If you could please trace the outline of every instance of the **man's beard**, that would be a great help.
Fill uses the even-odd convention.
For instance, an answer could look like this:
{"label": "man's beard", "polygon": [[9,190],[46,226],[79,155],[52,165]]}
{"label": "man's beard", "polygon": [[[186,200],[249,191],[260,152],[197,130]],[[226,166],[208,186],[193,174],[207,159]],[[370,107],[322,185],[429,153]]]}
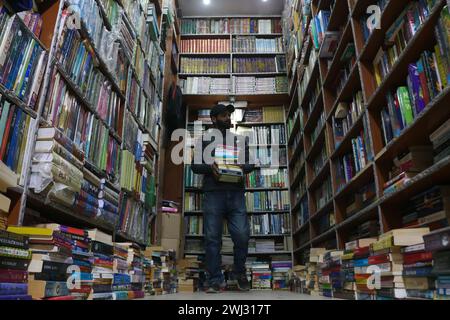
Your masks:
{"label": "man's beard", "polygon": [[227,130],[231,128],[231,121],[227,121],[223,122],[224,121],[217,120],[216,123],[217,128],[221,130]]}

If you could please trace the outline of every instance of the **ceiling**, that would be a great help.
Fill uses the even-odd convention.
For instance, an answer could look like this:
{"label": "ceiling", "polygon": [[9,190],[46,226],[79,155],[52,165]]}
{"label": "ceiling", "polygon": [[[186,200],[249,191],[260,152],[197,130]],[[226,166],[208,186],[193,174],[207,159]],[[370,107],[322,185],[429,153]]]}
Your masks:
{"label": "ceiling", "polygon": [[178,0],[180,6],[184,17],[191,16],[223,16],[246,15],[281,15],[284,7],[285,0],[268,0],[264,2],[261,0],[210,0],[210,5],[204,5],[202,0]]}

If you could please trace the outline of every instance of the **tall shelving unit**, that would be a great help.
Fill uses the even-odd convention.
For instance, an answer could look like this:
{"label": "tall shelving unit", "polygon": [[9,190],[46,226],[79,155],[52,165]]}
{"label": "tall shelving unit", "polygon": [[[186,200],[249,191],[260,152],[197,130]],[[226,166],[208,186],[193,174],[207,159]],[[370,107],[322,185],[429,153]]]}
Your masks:
{"label": "tall shelving unit", "polygon": [[[111,72],[95,44],[88,31],[88,27],[82,19],[79,33],[82,39],[91,46],[93,55],[98,62],[96,67],[110,84],[113,92],[117,94],[121,106],[119,111],[117,128],[114,128],[102,119],[81,89],[71,78],[69,74],[57,60],[56,56],[60,40],[56,34],[62,22],[61,16],[63,10],[70,6],[70,1],[54,1],[46,3],[41,13],[43,20],[42,33],[40,39],[36,39],[48,53],[48,61],[41,87],[41,93],[37,104],[36,111],[28,110],[27,106],[9,93],[3,95],[30,114],[33,119],[30,136],[36,137],[38,127],[52,127],[51,121],[44,113],[45,106],[48,102],[53,75],[59,74],[70,92],[82,106],[107,128],[110,138],[114,139],[120,146],[120,151],[129,148],[125,143],[124,131],[126,114],[130,116],[142,133],[149,134],[150,138],[145,156],[146,160],[153,158],[153,165],[151,174],[155,179],[155,189],[158,193],[158,185],[159,172],[163,167],[160,157],[160,132],[162,128],[161,116],[164,93],[163,80],[165,76],[164,62],[165,58],[165,53],[161,48],[162,37],[160,32],[158,39],[154,40],[158,48],[157,67],[152,69],[149,54],[144,47],[144,40],[140,38],[128,15],[127,11],[123,10],[119,18],[125,21],[133,38],[136,43],[131,56],[123,50],[128,70],[127,79],[135,78],[140,87],[142,99],[146,99],[146,106],[151,114],[144,119],[134,112],[130,105],[128,88],[122,86]],[[9,216],[9,225],[22,225],[29,215],[39,219],[43,218],[53,222],[87,228],[96,228],[113,235],[114,241],[132,241],[143,246],[150,245],[148,241],[141,241],[119,230],[117,225],[110,225],[92,218],[77,214],[73,209],[51,202],[47,202],[45,198],[35,193],[28,188],[30,176],[32,156],[34,152],[35,138],[28,141],[24,160],[27,169],[24,173],[24,185],[8,191],[20,199],[14,204]],[[117,192],[122,196],[126,194],[133,198],[138,199],[139,195],[121,188],[117,179],[111,181],[109,176],[89,161],[85,161],[84,169],[94,173],[100,178],[105,179],[106,186]],[[134,64],[136,50],[140,50],[144,64],[144,68],[148,68],[148,78],[140,79]],[[145,2],[116,0],[114,4],[122,9],[127,5],[132,5],[134,9],[138,9],[140,14],[147,18],[147,8],[142,7]],[[111,31],[112,26],[104,6],[104,1],[96,0],[93,3],[98,8],[103,24],[107,30]],[[163,19],[162,1],[156,0],[149,0],[155,5],[158,29],[161,30]],[[148,217],[149,225],[156,215],[157,203]],[[154,92],[149,92],[143,84],[147,81],[151,82]],[[124,39],[117,39],[122,49],[124,48]]]}
{"label": "tall shelving unit", "polygon": [[[387,1],[381,16],[381,29],[376,29],[364,41],[364,31],[361,23],[367,7],[378,1],[347,1],[311,0],[311,15],[303,17],[301,27],[291,27],[289,35],[292,39],[297,33],[304,32],[304,38],[298,42],[298,54],[288,67],[293,68],[292,74],[298,73],[291,80],[291,104],[287,116],[291,131],[288,142],[291,153],[289,160],[291,179],[293,225],[294,257],[296,263],[303,264],[307,262],[310,248],[345,249],[345,243],[355,239],[369,236],[369,234],[354,235],[355,230],[364,223],[372,221],[372,226],[378,225],[371,233],[377,235],[402,227],[400,208],[412,197],[433,186],[450,183],[450,158],[446,157],[418,175],[402,187],[390,194],[384,194],[384,185],[389,179],[389,173],[397,156],[413,146],[430,145],[429,135],[450,117],[448,106],[450,87],[443,89],[399,136],[386,144],[383,135],[383,127],[380,112],[387,104],[386,97],[387,93],[406,83],[409,64],[417,61],[424,50],[433,48],[435,44],[434,28],[446,1],[437,1],[430,14],[419,28],[381,83],[377,85],[372,65],[384,43],[388,31],[410,1]],[[338,184],[339,173],[335,161],[352,150],[352,141],[365,129],[370,140],[372,159],[345,184]],[[318,50],[314,48],[309,32],[310,16],[316,16],[320,10],[331,10],[327,31],[341,31],[334,59],[320,58],[322,47]],[[335,144],[333,117],[341,102],[351,102],[354,94],[362,90],[363,110],[354,120],[339,144]],[[355,61],[341,90],[336,90],[336,81],[339,77],[341,58],[349,43],[355,43]],[[329,175],[332,180],[332,191],[327,200],[317,206],[316,191],[320,181]],[[348,209],[351,205],[353,195],[369,185],[373,185],[373,190],[366,193],[371,199],[359,206],[356,212],[349,214]],[[314,157],[323,147],[327,150],[326,161],[321,169],[314,171]],[[316,140],[310,138],[321,112],[325,113],[325,122]],[[319,221],[329,214],[334,216],[326,231],[321,229]],[[312,90],[317,82],[317,99],[311,104]],[[308,89],[301,95],[301,82],[304,78]],[[303,9],[299,0],[294,11],[298,12]],[[310,59],[311,55],[316,55],[317,59]]]}
{"label": "tall shelving unit", "polygon": [[[287,246],[291,239],[291,232],[284,232],[286,233],[268,234],[251,234],[251,239],[282,239]],[[284,125],[284,122],[262,122],[258,123],[244,122],[234,122],[232,130],[235,130],[240,127],[252,128],[255,127],[270,127],[272,125]],[[289,188],[287,180],[284,187],[277,187],[245,188],[246,193],[270,191],[288,192]],[[283,208],[283,210],[269,210],[247,211],[250,218],[254,215],[271,214],[277,215],[288,214],[290,213],[289,208]],[[291,255],[291,250],[287,248],[287,250],[271,252],[249,252],[249,256],[264,257],[279,255]],[[183,196],[187,192],[199,194],[204,194],[200,186],[187,186],[186,177],[183,187]],[[201,210],[188,210],[185,206],[185,201],[183,201],[183,217],[198,216],[202,216],[205,212]],[[187,125],[193,125],[194,122],[188,120],[195,118],[195,113],[200,107],[193,107],[187,109]],[[188,239],[203,239],[203,234],[188,234],[184,233],[185,241]],[[184,255],[203,255],[204,253],[193,251],[184,251]],[[273,167],[274,170],[278,169],[280,170],[287,169],[287,162],[278,166]],[[255,167],[258,169],[272,168],[270,165],[263,165]],[[186,139],[186,149],[193,148],[188,139]],[[287,144],[280,144],[279,149],[286,149]],[[232,253],[226,252],[222,255],[232,255]],[[250,106],[243,110],[253,109]],[[250,148],[258,146],[256,145],[250,145]],[[207,124],[202,125],[206,127],[211,127]],[[292,224],[289,218],[289,226]],[[185,165],[185,170],[187,169],[187,165]],[[262,148],[266,147],[261,145]]]}

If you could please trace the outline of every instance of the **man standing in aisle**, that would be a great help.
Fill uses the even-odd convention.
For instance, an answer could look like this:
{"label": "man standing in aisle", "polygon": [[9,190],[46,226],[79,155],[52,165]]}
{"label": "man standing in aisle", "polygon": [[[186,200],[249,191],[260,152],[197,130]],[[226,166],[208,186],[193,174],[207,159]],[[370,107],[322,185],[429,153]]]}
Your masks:
{"label": "man standing in aisle", "polygon": [[208,293],[219,293],[226,285],[221,269],[221,256],[223,219],[227,219],[228,227],[234,246],[234,262],[232,275],[240,291],[248,291],[250,287],[246,274],[246,263],[250,230],[246,207],[244,179],[237,182],[225,182],[220,178],[216,155],[217,147],[234,150],[239,156],[238,164],[244,175],[254,171],[254,165],[250,164],[249,145],[249,139],[231,133],[231,116],[235,109],[232,105],[219,105],[214,106],[210,113],[213,128],[205,132],[202,140],[196,145],[194,161],[192,168],[193,173],[204,175],[203,184],[204,197],[203,202],[206,264],[209,286]]}

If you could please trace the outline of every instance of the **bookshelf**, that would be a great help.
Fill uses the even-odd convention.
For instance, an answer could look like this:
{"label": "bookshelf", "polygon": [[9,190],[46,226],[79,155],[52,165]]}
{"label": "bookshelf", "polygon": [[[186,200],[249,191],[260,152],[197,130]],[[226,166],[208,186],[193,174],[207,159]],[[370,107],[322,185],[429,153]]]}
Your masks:
{"label": "bookshelf", "polygon": [[[18,187],[10,189],[8,193],[17,194],[19,200],[12,205],[8,220],[10,225],[25,225],[34,212],[39,212],[40,219],[80,227],[95,227],[112,235],[117,241],[131,241],[144,246],[150,244],[149,226],[154,220],[158,206],[156,201],[160,176],[159,171],[164,168],[161,158],[161,132],[164,128],[161,119],[165,86],[164,82],[166,53],[160,47],[165,40],[161,32],[164,23],[163,2],[158,0],[138,1],[95,0],[79,2],[81,16],[80,29],[69,29],[63,17],[71,3],[67,1],[49,1],[36,6],[41,18],[40,33],[34,34],[20,18],[18,24],[45,53],[47,59],[43,65],[39,97],[34,105],[22,99],[2,85],[0,91],[3,98],[22,110],[32,118],[27,135],[28,139],[23,158],[24,163]],[[71,149],[83,152],[85,156],[78,168],[71,167],[75,158],[61,160],[71,170],[81,175],[84,184],[97,183],[105,194],[111,192],[118,204],[107,208],[114,211],[114,217],[104,213],[106,209],[99,210],[97,215],[88,215],[95,210],[82,207],[81,191],[75,193],[72,205],[47,198],[50,187],[38,193],[31,181],[36,178],[35,148],[39,145],[42,129],[52,127],[60,138],[67,142]],[[87,76],[82,79],[80,65],[76,65],[64,55],[70,54],[70,46],[77,45],[77,40],[85,50],[83,64]],[[125,172],[120,159],[126,154],[140,156],[133,161],[139,171]],[[67,103],[71,103],[72,108],[63,119],[59,110],[62,103],[55,100],[55,95],[64,92]],[[124,220],[131,215],[139,218],[142,224],[138,231]],[[83,135],[72,135],[84,125],[84,118],[95,132],[86,131]],[[135,175],[140,182],[134,186],[125,184],[128,174]],[[123,206],[129,202],[134,204],[130,212]],[[95,177],[95,183],[86,178],[88,174]],[[113,203],[105,198],[102,205]],[[171,3],[165,2],[166,13]],[[96,85],[103,82],[104,86],[97,89]],[[78,125],[72,127],[74,119]],[[93,25],[92,19],[99,23]],[[137,144],[141,149],[135,150]]]}
{"label": "bookshelf", "polygon": [[[273,174],[272,179],[267,179],[260,185],[249,184],[251,174],[247,175],[246,186],[247,211],[250,221],[250,227],[251,231],[250,240],[257,247],[256,241],[272,241],[276,244],[284,246],[284,250],[268,251],[249,250],[248,254],[249,258],[265,259],[270,258],[276,259],[277,256],[292,256],[290,244],[292,239],[290,210],[287,197],[289,190],[287,158],[276,168],[278,176]],[[203,241],[204,237],[201,227],[203,223],[203,212],[201,208],[201,198],[202,194],[200,177],[193,174],[188,164],[184,164],[183,204],[184,232],[183,238],[184,256],[198,256],[201,260],[205,252],[192,249],[190,242]],[[245,112],[261,110],[265,105],[253,104],[237,105],[236,117],[232,119],[233,126],[232,131],[245,130],[257,130],[254,128],[269,128],[273,126],[280,126],[285,130],[285,121],[279,121],[284,119],[284,107],[278,107],[283,119],[276,121],[271,121],[267,119],[263,119],[248,121],[240,121],[249,119],[241,119]],[[252,202],[253,196],[258,193],[285,192],[285,207],[261,208],[253,208],[256,202]],[[192,107],[188,105],[186,111],[187,127],[193,126],[199,115],[204,114],[204,110],[211,107],[211,105],[193,105]],[[279,149],[286,149],[286,133],[284,133],[284,140],[280,141]],[[257,171],[272,166],[262,164],[257,166]],[[285,185],[269,186],[266,182],[281,183]],[[227,244],[230,240],[228,233],[225,229],[223,239],[228,238]],[[222,256],[229,256],[233,253],[224,250]],[[204,121],[203,126],[207,128],[212,126]],[[191,149],[192,145],[188,140],[186,147]],[[266,147],[270,147],[270,144],[262,144]],[[278,222],[271,222],[271,218]]]}
{"label": "bookshelf", "polygon": [[[313,0],[310,7],[303,7],[301,1],[291,1],[284,14],[286,23],[284,32],[287,44],[298,53],[288,58],[288,68],[290,92],[290,106],[287,112],[289,163],[291,190],[293,246],[294,261],[298,264],[306,263],[305,257],[311,248],[321,248],[343,250],[346,242],[370,236],[375,236],[397,228],[402,228],[402,208],[412,197],[437,185],[446,185],[450,183],[448,172],[448,156],[432,162],[409,181],[392,192],[385,194],[385,186],[392,178],[392,170],[397,160],[418,146],[431,146],[430,135],[450,118],[447,106],[450,100],[449,87],[442,87],[429,99],[422,111],[414,115],[412,121],[390,140],[385,138],[385,124],[381,114],[389,103],[391,93],[397,94],[399,86],[408,88],[407,80],[410,66],[420,60],[425,50],[434,51],[436,43],[435,28],[446,1],[435,1],[435,6],[422,13],[422,23],[413,31],[384,76],[377,80],[374,63],[383,51],[391,48],[391,44],[386,44],[386,37],[394,37],[392,25],[401,19],[403,11],[414,1],[386,1],[381,14],[381,29],[365,30],[366,7],[377,1],[343,1]],[[315,38],[315,22],[327,10],[324,32]],[[326,58],[326,43],[335,32],[337,37],[332,58]],[[322,150],[326,150],[325,162],[322,167],[317,166],[316,159]],[[326,198],[321,185],[326,177],[332,177]],[[355,143],[366,146],[364,154],[355,153]],[[344,118],[337,117],[344,106],[350,106]],[[346,162],[355,167],[350,174],[345,172]],[[323,113],[324,120],[323,127],[315,129]],[[356,201],[355,195],[364,201]],[[416,103],[412,100],[413,109]]]}
{"label": "bookshelf", "polygon": [[[275,95],[284,96],[288,93],[285,65],[286,54],[283,43],[283,35],[280,22],[281,16],[223,17],[211,17],[207,19],[200,17],[183,17],[181,24],[181,32],[180,75],[182,91],[188,99],[196,99],[197,95],[210,96],[215,99],[223,100],[223,96],[233,97],[239,100],[253,101],[252,99],[246,100],[244,96],[270,96]],[[265,65],[261,70],[250,70],[248,61],[258,61]],[[206,65],[212,63],[218,63],[216,72],[213,67],[209,70],[202,70],[195,66],[199,64]],[[211,77],[210,83],[198,85],[199,77]],[[244,64],[248,65],[246,69],[237,69]],[[246,90],[240,90],[241,86],[245,86]],[[269,21],[269,24],[264,25],[264,21]],[[254,67],[258,66],[253,62]]]}

